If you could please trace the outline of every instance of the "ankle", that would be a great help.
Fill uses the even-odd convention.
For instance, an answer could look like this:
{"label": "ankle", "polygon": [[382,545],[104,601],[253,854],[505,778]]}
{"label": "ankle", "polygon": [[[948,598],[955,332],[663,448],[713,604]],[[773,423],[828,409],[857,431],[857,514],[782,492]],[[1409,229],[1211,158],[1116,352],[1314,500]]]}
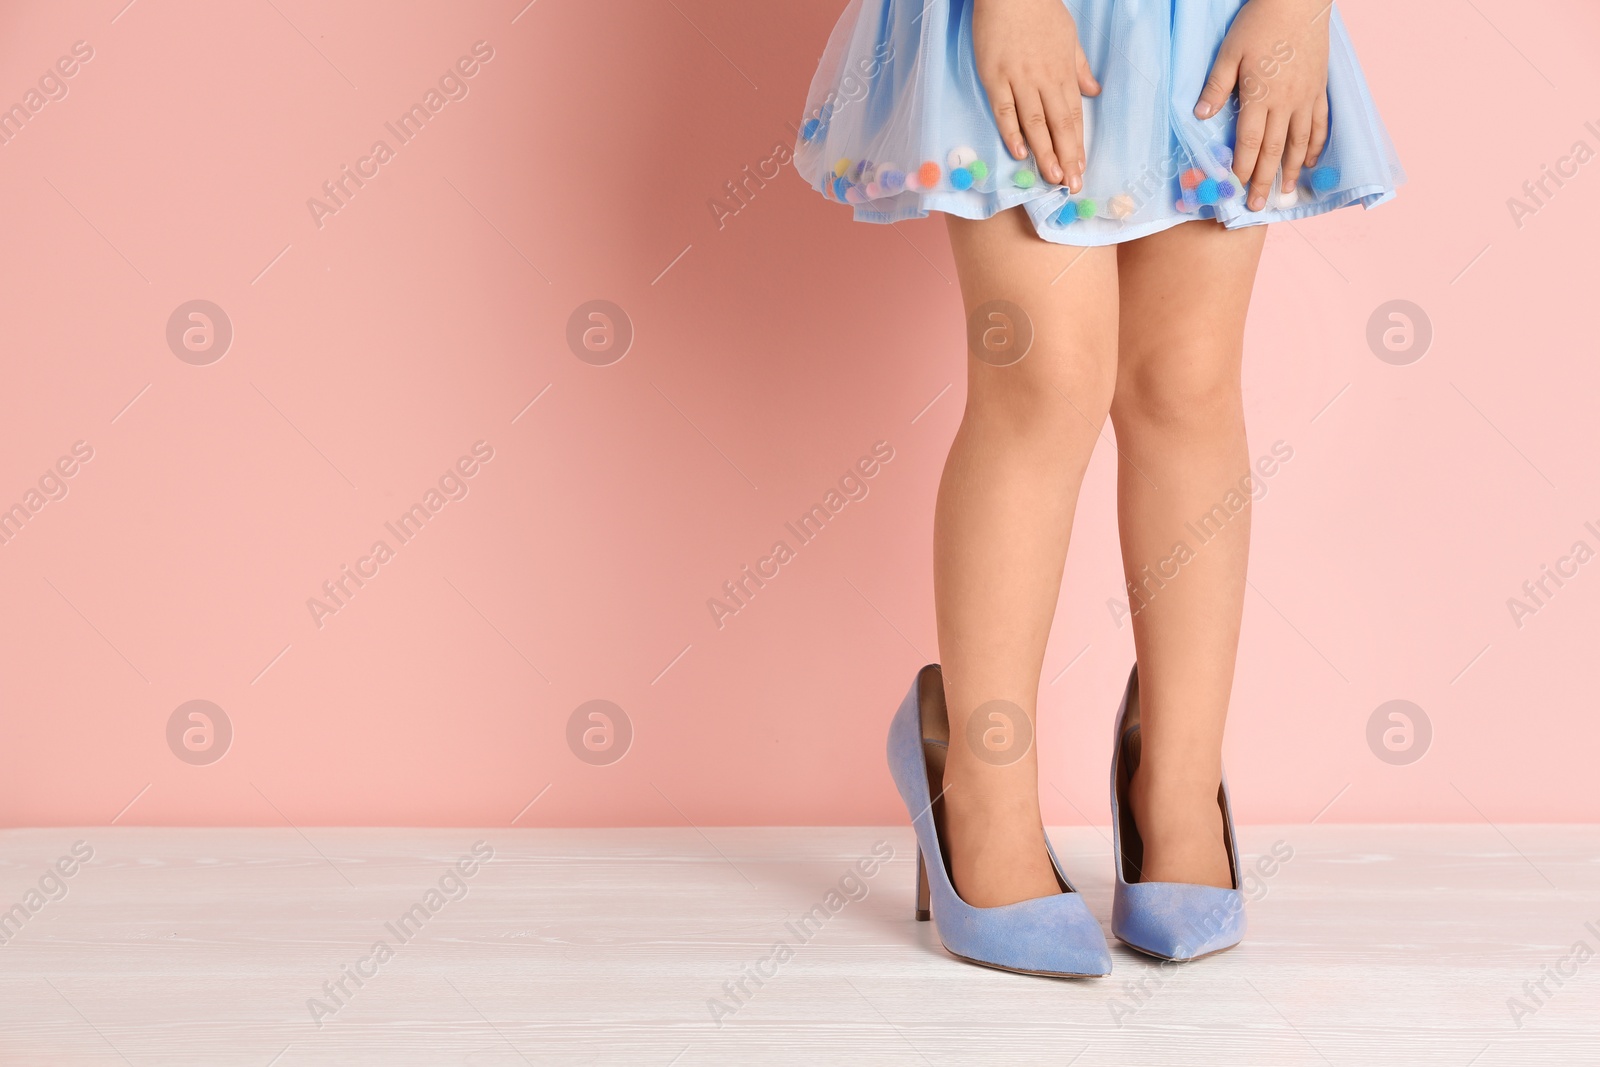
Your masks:
{"label": "ankle", "polygon": [[946,799],[970,805],[983,804],[990,806],[1029,805],[1038,806],[1038,776],[1036,763],[1029,757],[1007,765],[993,765],[953,746],[944,769],[942,782]]}
{"label": "ankle", "polygon": [[1174,781],[1151,776],[1143,778],[1136,772],[1130,787],[1129,798],[1135,820],[1147,845],[1164,841],[1220,836],[1222,819],[1218,799],[1220,781],[1198,776]]}
{"label": "ankle", "polygon": [[996,828],[1043,827],[1037,794],[1018,791],[986,792],[963,788],[950,788],[945,794],[942,802],[947,818],[953,816],[971,824],[975,823]]}
{"label": "ankle", "polygon": [[1136,804],[1142,802],[1164,807],[1184,808],[1200,803],[1214,805],[1221,783],[1220,767],[1192,765],[1164,768],[1143,761],[1133,773],[1130,792]]}

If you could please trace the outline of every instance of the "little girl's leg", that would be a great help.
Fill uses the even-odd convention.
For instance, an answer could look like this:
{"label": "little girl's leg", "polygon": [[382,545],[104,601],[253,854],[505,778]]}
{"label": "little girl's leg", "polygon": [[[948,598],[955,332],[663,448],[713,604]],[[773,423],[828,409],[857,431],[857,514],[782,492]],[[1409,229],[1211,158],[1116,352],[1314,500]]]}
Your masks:
{"label": "little girl's leg", "polygon": [[1120,537],[1139,669],[1142,753],[1130,797],[1144,846],[1143,880],[1231,886],[1217,795],[1221,773],[1221,747],[1236,658],[1248,555],[1251,484],[1240,384],[1245,320],[1266,226],[1230,231],[1213,222],[1192,222],[1119,246],[1121,322],[1118,374],[1111,414],[1121,455],[1118,484]]}
{"label": "little girl's leg", "polygon": [[[947,216],[967,316],[978,317],[982,358],[968,354],[968,401],[941,479],[935,519],[934,554],[937,620],[951,731],[944,797],[937,808],[957,890],[971,906],[990,907],[1059,892],[1045,849],[1038,797],[1037,744],[1007,746],[1031,736],[1045,647],[1056,605],[1079,487],[1107,414],[1115,378],[1117,307],[1116,252],[1066,247],[1042,241],[1019,208],[980,222]],[[1018,363],[997,366],[1010,357],[1006,346],[1031,327],[1031,348]],[[969,744],[968,725],[976,711],[981,741]]]}

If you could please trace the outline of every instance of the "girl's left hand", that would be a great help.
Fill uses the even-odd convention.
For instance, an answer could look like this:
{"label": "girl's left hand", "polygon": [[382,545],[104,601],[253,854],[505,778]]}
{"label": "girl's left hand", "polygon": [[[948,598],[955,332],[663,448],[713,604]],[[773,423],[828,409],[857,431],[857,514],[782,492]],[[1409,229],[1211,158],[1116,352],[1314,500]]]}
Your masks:
{"label": "girl's left hand", "polygon": [[1254,212],[1264,209],[1280,164],[1285,194],[1294,190],[1303,166],[1314,166],[1326,143],[1328,126],[1327,76],[1331,4],[1322,0],[1247,0],[1229,29],[1194,113],[1204,120],[1221,110],[1236,87],[1240,99],[1233,169],[1242,184],[1248,184],[1248,208]]}

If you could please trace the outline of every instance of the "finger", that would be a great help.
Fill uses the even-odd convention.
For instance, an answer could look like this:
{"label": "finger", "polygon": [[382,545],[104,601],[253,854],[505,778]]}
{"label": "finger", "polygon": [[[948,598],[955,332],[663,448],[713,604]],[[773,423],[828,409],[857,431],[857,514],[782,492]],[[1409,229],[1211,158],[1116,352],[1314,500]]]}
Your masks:
{"label": "finger", "polygon": [[1256,167],[1262,146],[1268,110],[1264,104],[1248,101],[1242,105],[1237,118],[1235,151],[1233,169],[1241,185],[1247,185]]}
{"label": "finger", "polygon": [[1067,184],[1072,192],[1077,192],[1085,164],[1082,133],[1082,103],[1076,85],[1063,85],[1044,95],[1049,122],[1052,144],[1064,177],[1049,179],[1057,184]]}
{"label": "finger", "polygon": [[1101,87],[1091,70],[1087,57],[1080,43],[1077,49],[1077,85],[1082,96],[1098,96],[1101,91]]}
{"label": "finger", "polygon": [[1283,172],[1282,188],[1285,193],[1294,191],[1303,165],[1306,160],[1311,137],[1312,111],[1308,108],[1293,113],[1288,124],[1286,146],[1282,160]]}
{"label": "finger", "polygon": [[1041,94],[1037,89],[1016,87],[1014,91],[1018,104],[1019,116],[1023,133],[1032,149],[1040,172],[1049,181],[1060,185],[1066,177],[1051,136],[1049,121]]}
{"label": "finger", "polygon": [[1316,166],[1327,141],[1329,110],[1327,95],[1323,92],[1316,101],[1313,110],[1311,139],[1307,153],[1307,166]]}
{"label": "finger", "polygon": [[1249,205],[1251,210],[1261,210],[1265,207],[1283,159],[1288,127],[1288,116],[1278,111],[1272,111],[1267,118],[1266,129],[1256,164],[1249,194]]}
{"label": "finger", "polygon": [[1220,53],[1208,77],[1194,112],[1197,117],[1206,120],[1220,111],[1237,84],[1239,73],[1240,60],[1238,55],[1228,48],[1225,41],[1224,50]]}
{"label": "finger", "polygon": [[1027,154],[1026,142],[1019,125],[1016,102],[1008,82],[1002,79],[983,80],[1004,143],[1015,159],[1020,160],[1025,159]]}

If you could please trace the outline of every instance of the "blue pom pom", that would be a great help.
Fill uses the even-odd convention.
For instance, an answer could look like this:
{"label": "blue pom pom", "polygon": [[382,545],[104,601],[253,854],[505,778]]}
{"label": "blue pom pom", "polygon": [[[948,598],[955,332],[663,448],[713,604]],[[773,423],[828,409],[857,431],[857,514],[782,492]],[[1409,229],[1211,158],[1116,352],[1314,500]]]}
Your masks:
{"label": "blue pom pom", "polygon": [[1310,176],[1310,185],[1315,192],[1324,194],[1335,190],[1339,185],[1341,176],[1338,168],[1329,166],[1321,166],[1312,170]]}
{"label": "blue pom pom", "polygon": [[949,180],[952,187],[957,190],[967,190],[973,185],[973,177],[970,171],[964,167],[957,167],[949,172]]}
{"label": "blue pom pom", "polygon": [[814,139],[821,125],[820,120],[815,117],[806,121],[802,128],[802,136],[804,140],[809,141]]}
{"label": "blue pom pom", "polygon": [[1230,199],[1237,194],[1237,190],[1233,183],[1229,181],[1224,181],[1218,184],[1218,196],[1222,199]]}
{"label": "blue pom pom", "polygon": [[1068,202],[1049,217],[1049,222],[1058,227],[1064,227],[1077,221],[1079,216],[1076,204]]}
{"label": "blue pom pom", "polygon": [[835,177],[833,183],[833,190],[835,198],[843,203],[846,192],[850,186],[849,180],[842,177]]}
{"label": "blue pom pom", "polygon": [[1195,190],[1187,189],[1181,190],[1181,201],[1187,210],[1192,211],[1196,210],[1199,204],[1198,196]]}
{"label": "blue pom pom", "polygon": [[889,169],[879,173],[879,182],[884,191],[891,194],[903,191],[905,184],[905,174],[898,170]]}
{"label": "blue pom pom", "polygon": [[1202,205],[1210,205],[1218,202],[1220,185],[1215,179],[1206,178],[1195,188],[1195,196],[1198,203]]}

